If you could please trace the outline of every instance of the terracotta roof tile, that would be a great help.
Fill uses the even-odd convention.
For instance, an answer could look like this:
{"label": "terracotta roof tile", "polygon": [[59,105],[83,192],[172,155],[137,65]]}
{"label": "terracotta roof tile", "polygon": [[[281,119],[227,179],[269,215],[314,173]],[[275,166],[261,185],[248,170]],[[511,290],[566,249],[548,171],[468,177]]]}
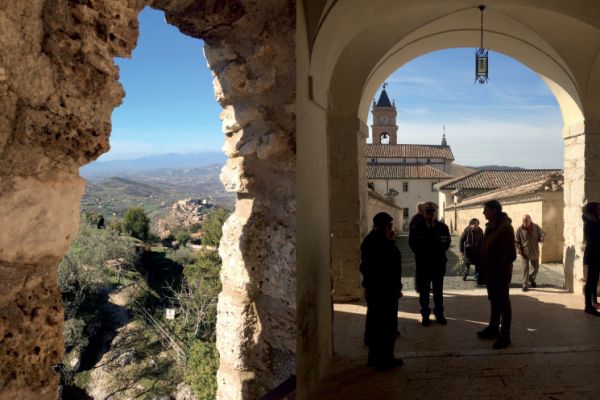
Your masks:
{"label": "terracotta roof tile", "polygon": [[449,146],[435,145],[403,144],[367,144],[366,149],[366,157],[369,158],[443,158],[449,160],[454,160],[453,154]]}
{"label": "terracotta roof tile", "polygon": [[427,164],[416,164],[394,163],[367,163],[367,178],[370,179],[447,179],[452,176]]}
{"label": "terracotta roof tile", "polygon": [[552,173],[562,173],[562,170],[552,169],[530,169],[526,170],[478,170],[467,175],[439,183],[436,187],[443,190],[460,189],[485,189],[492,190],[537,179]]}
{"label": "terracotta roof tile", "polygon": [[457,204],[457,207],[477,205],[493,199],[500,200],[508,200],[512,198],[543,192],[562,192],[564,185],[564,178],[562,172],[554,172],[531,180],[488,192],[468,198]]}

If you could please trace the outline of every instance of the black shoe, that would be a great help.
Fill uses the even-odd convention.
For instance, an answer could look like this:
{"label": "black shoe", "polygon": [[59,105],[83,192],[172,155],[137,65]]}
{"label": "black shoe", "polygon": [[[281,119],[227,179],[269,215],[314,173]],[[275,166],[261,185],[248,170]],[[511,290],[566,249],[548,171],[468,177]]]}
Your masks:
{"label": "black shoe", "polygon": [[463,281],[466,281],[467,280],[467,276],[469,275],[464,275],[463,277]]}
{"label": "black shoe", "polygon": [[441,325],[447,325],[447,320],[444,316],[443,314],[439,315],[436,315],[436,322]]}
{"label": "black shoe", "polygon": [[531,288],[536,288],[537,286],[538,285],[534,282],[531,282],[530,284]]}
{"label": "black shoe", "polygon": [[523,292],[528,292],[528,290],[529,290],[527,286],[523,286],[522,289]]}
{"label": "black shoe", "polygon": [[430,325],[430,321],[429,317],[423,317],[422,320],[421,324],[425,327],[431,326]]}
{"label": "black shoe", "polygon": [[402,359],[398,358],[392,358],[392,359],[383,363],[381,363],[375,366],[376,371],[383,371],[399,367],[403,365],[404,364]]}
{"label": "black shoe", "polygon": [[500,333],[498,329],[495,329],[488,326],[489,327],[487,327],[481,331],[477,332],[477,336],[481,339],[494,339],[499,337]]}
{"label": "black shoe", "polygon": [[511,340],[510,337],[506,336],[501,336],[494,342],[493,347],[493,349],[503,349],[507,347],[511,344]]}
{"label": "black shoe", "polygon": [[592,306],[586,306],[584,310],[587,313],[591,315],[600,317],[600,311],[594,307]]}

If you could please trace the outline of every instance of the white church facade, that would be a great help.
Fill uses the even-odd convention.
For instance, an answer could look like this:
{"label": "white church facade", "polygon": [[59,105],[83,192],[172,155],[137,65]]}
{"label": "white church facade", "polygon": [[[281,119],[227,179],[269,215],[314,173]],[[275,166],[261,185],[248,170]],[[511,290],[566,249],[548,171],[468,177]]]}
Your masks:
{"label": "white church facade", "polygon": [[402,226],[397,226],[396,229],[406,230],[408,222],[416,212],[417,203],[430,201],[438,203],[438,193],[435,185],[444,181],[473,172],[474,170],[454,163],[454,157],[451,149],[447,142],[444,134],[440,145],[414,144],[398,144],[398,127],[396,121],[397,114],[395,104],[391,102],[384,86],[378,100],[373,102],[372,112],[373,116],[373,122],[371,126],[372,142],[366,145],[367,180],[370,189],[385,197],[403,210]]}

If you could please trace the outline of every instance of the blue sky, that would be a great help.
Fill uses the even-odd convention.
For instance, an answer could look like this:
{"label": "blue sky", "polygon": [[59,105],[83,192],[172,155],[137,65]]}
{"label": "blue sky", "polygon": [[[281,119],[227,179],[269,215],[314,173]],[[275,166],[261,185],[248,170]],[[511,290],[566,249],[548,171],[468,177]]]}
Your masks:
{"label": "blue sky", "polygon": [[112,117],[111,150],[98,160],[102,160],[135,158],[152,154],[173,152],[182,153],[211,150],[220,152],[223,142],[219,113],[223,110],[214,99],[212,77],[203,53],[203,42],[184,35],[174,27],[166,23],[163,13],[146,7],[140,14],[140,37],[131,59],[116,59],[120,72],[120,81],[126,92],[123,104],[114,111]]}
{"label": "blue sky", "polygon": [[474,84],[474,49],[446,49],[428,54],[405,64],[387,79],[387,89],[390,99],[394,99],[397,107],[398,141],[404,143],[440,144],[445,123],[448,143],[451,147],[458,163],[472,166],[498,164],[535,168],[563,168],[562,118],[555,98],[541,78],[530,69],[511,58],[497,52],[489,52],[490,83],[484,85]]}
{"label": "blue sky", "polygon": [[[542,80],[531,70],[511,58],[490,51],[490,82],[486,85],[474,85],[474,49],[450,49],[425,55],[403,66],[388,78],[388,92],[398,108],[399,142],[436,144],[441,141],[442,127],[445,123],[448,141],[452,148],[457,162],[466,165],[502,164],[534,168],[549,168],[562,167],[561,115],[554,97]],[[123,104],[112,113],[111,150],[98,160],[127,159],[161,153],[185,153],[203,151],[220,151],[223,143],[219,115],[222,110],[214,99],[212,77],[203,54],[203,41],[188,37],[166,23],[162,12],[146,8],[140,13],[140,37],[131,59],[116,59],[120,69],[120,80],[126,92]]]}

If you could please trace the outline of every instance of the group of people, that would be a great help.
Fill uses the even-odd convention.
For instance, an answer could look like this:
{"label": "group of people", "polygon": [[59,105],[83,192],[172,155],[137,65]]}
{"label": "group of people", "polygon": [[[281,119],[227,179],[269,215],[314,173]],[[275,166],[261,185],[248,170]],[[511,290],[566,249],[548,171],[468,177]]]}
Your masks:
{"label": "group of people", "polygon": [[[526,291],[536,287],[536,278],[539,268],[539,245],[544,239],[544,234],[540,227],[532,221],[528,214],[523,217],[522,224],[515,233],[511,220],[497,200],[490,200],[484,204],[483,214],[487,221],[484,232],[480,227],[477,219],[472,219],[460,238],[460,251],[465,263],[464,280],[468,275],[470,265],[474,265],[477,284],[486,286],[490,308],[489,324],[476,335],[482,339],[494,339],[493,349],[503,349],[511,344],[510,335],[512,312],[509,294],[514,262],[518,255],[523,266],[522,289]],[[360,271],[363,277],[367,309],[364,342],[369,346],[368,365],[380,370],[394,368],[403,364],[402,360],[394,357],[393,350],[398,331],[397,321],[398,301],[402,294],[402,275],[401,254],[395,243],[395,233],[393,229],[393,219],[388,213],[380,212],[373,219],[373,229],[362,242]],[[433,293],[433,313],[436,323],[446,326],[447,320],[444,315],[443,286],[447,260],[446,253],[452,241],[447,224],[437,219],[437,204],[430,202],[418,205],[418,212],[409,223],[409,245],[415,256],[415,284],[419,297],[421,324],[426,327],[431,324],[430,292]],[[585,289],[585,312],[600,317],[597,307],[597,288],[600,270],[600,203],[593,202],[586,205],[583,210],[585,246],[584,263],[589,267]]]}
{"label": "group of people", "polygon": [[[530,216],[526,214],[522,219],[522,224],[517,229],[515,233],[515,245],[518,256],[521,262],[523,272],[522,279],[522,291],[528,291],[530,287],[534,288],[537,287],[536,279],[539,269],[540,249],[539,244],[543,242],[544,238],[544,233],[539,225],[535,224],[532,220]],[[460,243],[459,248],[461,255],[464,271],[463,280],[466,280],[469,274],[470,266],[474,264],[474,276],[479,286],[484,285],[479,272],[480,259],[479,255],[483,241],[484,233],[477,218],[472,218],[460,237]]]}

